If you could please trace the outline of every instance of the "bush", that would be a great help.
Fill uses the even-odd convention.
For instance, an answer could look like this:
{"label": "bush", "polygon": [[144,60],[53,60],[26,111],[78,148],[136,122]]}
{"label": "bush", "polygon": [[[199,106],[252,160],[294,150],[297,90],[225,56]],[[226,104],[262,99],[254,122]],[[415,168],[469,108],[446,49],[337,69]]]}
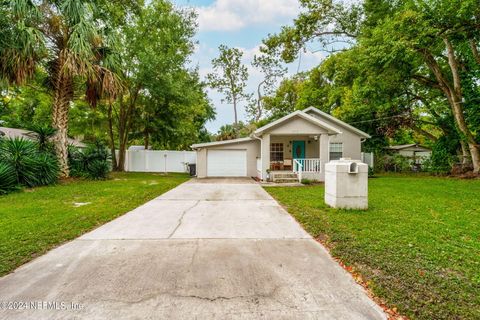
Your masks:
{"label": "bush", "polygon": [[368,169],[368,177],[375,177],[375,173],[374,168],[369,166]]}
{"label": "bush", "polygon": [[31,187],[55,183],[58,177],[59,171],[58,163],[55,157],[50,154],[39,151],[38,146],[35,142],[21,138],[10,138],[0,140],[0,162],[10,167],[13,171],[15,176],[16,184],[24,186]]}
{"label": "bush", "polygon": [[399,154],[395,154],[391,156],[385,156],[383,160],[384,170],[388,172],[389,171],[399,172],[410,171],[412,170],[412,166],[409,159]]}
{"label": "bush", "polygon": [[2,162],[0,162],[0,194],[5,194],[17,188],[17,181],[15,171],[12,166]]}
{"label": "bush", "polygon": [[109,173],[111,170],[111,157],[108,148],[100,143],[96,143],[96,144],[88,146],[84,151],[72,146],[69,149],[69,158],[70,174],[73,176],[82,177],[95,180],[102,180],[107,178]]}
{"label": "bush", "polygon": [[59,164],[56,157],[49,153],[39,153],[37,157],[38,169],[37,173],[38,185],[48,185],[56,183],[58,178],[60,169]]}
{"label": "bush", "polygon": [[446,140],[441,138],[435,144],[432,149],[432,154],[430,158],[424,161],[422,165],[424,170],[432,173],[441,174],[446,174],[450,172],[455,161],[455,157],[454,155],[456,151],[455,146],[452,147]]}
{"label": "bush", "polygon": [[70,176],[75,177],[82,177],[83,175],[84,168],[83,163],[83,156],[82,151],[78,148],[72,145],[69,145],[68,150],[68,163],[70,172]]}
{"label": "bush", "polygon": [[310,185],[314,183],[314,181],[309,179],[305,179],[305,178],[301,180],[301,183],[305,185]]}
{"label": "bush", "polygon": [[28,133],[29,136],[36,140],[39,151],[44,152],[54,153],[54,146],[51,139],[57,130],[49,126],[35,124],[30,127],[31,132]]}

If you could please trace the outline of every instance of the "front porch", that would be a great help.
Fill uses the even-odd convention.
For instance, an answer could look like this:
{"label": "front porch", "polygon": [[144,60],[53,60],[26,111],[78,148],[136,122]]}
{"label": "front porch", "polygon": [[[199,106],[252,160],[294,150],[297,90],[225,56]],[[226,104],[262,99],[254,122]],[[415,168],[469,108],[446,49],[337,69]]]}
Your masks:
{"label": "front porch", "polygon": [[324,177],[323,169],[324,165],[328,160],[329,136],[326,134],[317,134],[315,135],[264,135],[262,138],[262,144],[261,157],[257,159],[257,167],[258,177],[264,181],[283,182],[300,182],[304,179],[323,181]]}

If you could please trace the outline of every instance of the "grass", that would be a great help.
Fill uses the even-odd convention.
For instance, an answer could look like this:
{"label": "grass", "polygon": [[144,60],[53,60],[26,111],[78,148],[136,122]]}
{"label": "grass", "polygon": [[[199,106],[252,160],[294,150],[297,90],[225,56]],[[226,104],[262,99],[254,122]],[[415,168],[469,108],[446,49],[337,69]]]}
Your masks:
{"label": "grass", "polygon": [[166,175],[147,173],[112,173],[112,179],[104,181],[95,181],[73,180],[52,186],[30,189],[0,197],[0,275],[4,275],[35,257],[64,242],[75,238],[86,232],[119,216],[173,188],[189,178],[184,174],[172,174]]}
{"label": "grass", "polygon": [[308,187],[265,187],[267,191],[284,205],[291,214],[315,237],[323,239],[331,249],[331,254],[358,272],[377,296],[387,303],[391,308],[396,307],[400,313],[414,319],[480,319],[480,181],[420,176],[391,175],[369,180],[369,211],[338,210],[327,208],[323,201],[324,185]]}

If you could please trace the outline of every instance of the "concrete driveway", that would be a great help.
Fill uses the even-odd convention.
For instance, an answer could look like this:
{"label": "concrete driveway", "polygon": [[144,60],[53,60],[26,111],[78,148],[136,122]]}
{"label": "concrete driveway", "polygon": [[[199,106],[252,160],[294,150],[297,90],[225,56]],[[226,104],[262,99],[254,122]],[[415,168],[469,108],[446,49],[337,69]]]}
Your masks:
{"label": "concrete driveway", "polygon": [[24,310],[0,310],[0,319],[327,319],[386,319],[384,313],[337,263],[333,261],[323,247],[311,238],[258,184],[246,179],[218,179],[187,182],[121,217],[18,268],[15,272],[0,279],[0,302],[18,302]]}

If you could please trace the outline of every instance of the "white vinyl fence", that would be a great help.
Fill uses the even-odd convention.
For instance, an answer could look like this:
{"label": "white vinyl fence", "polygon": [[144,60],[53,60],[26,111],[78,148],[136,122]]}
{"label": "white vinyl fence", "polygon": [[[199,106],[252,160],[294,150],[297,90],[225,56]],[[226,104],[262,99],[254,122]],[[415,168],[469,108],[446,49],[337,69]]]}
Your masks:
{"label": "white vinyl fence", "polygon": [[375,167],[374,166],[374,156],[373,152],[367,153],[362,152],[361,155],[361,161],[366,164],[371,168]]}
{"label": "white vinyl fence", "polygon": [[158,150],[128,150],[126,153],[125,171],[138,172],[188,172],[188,164],[196,163],[196,151],[180,151]]}

